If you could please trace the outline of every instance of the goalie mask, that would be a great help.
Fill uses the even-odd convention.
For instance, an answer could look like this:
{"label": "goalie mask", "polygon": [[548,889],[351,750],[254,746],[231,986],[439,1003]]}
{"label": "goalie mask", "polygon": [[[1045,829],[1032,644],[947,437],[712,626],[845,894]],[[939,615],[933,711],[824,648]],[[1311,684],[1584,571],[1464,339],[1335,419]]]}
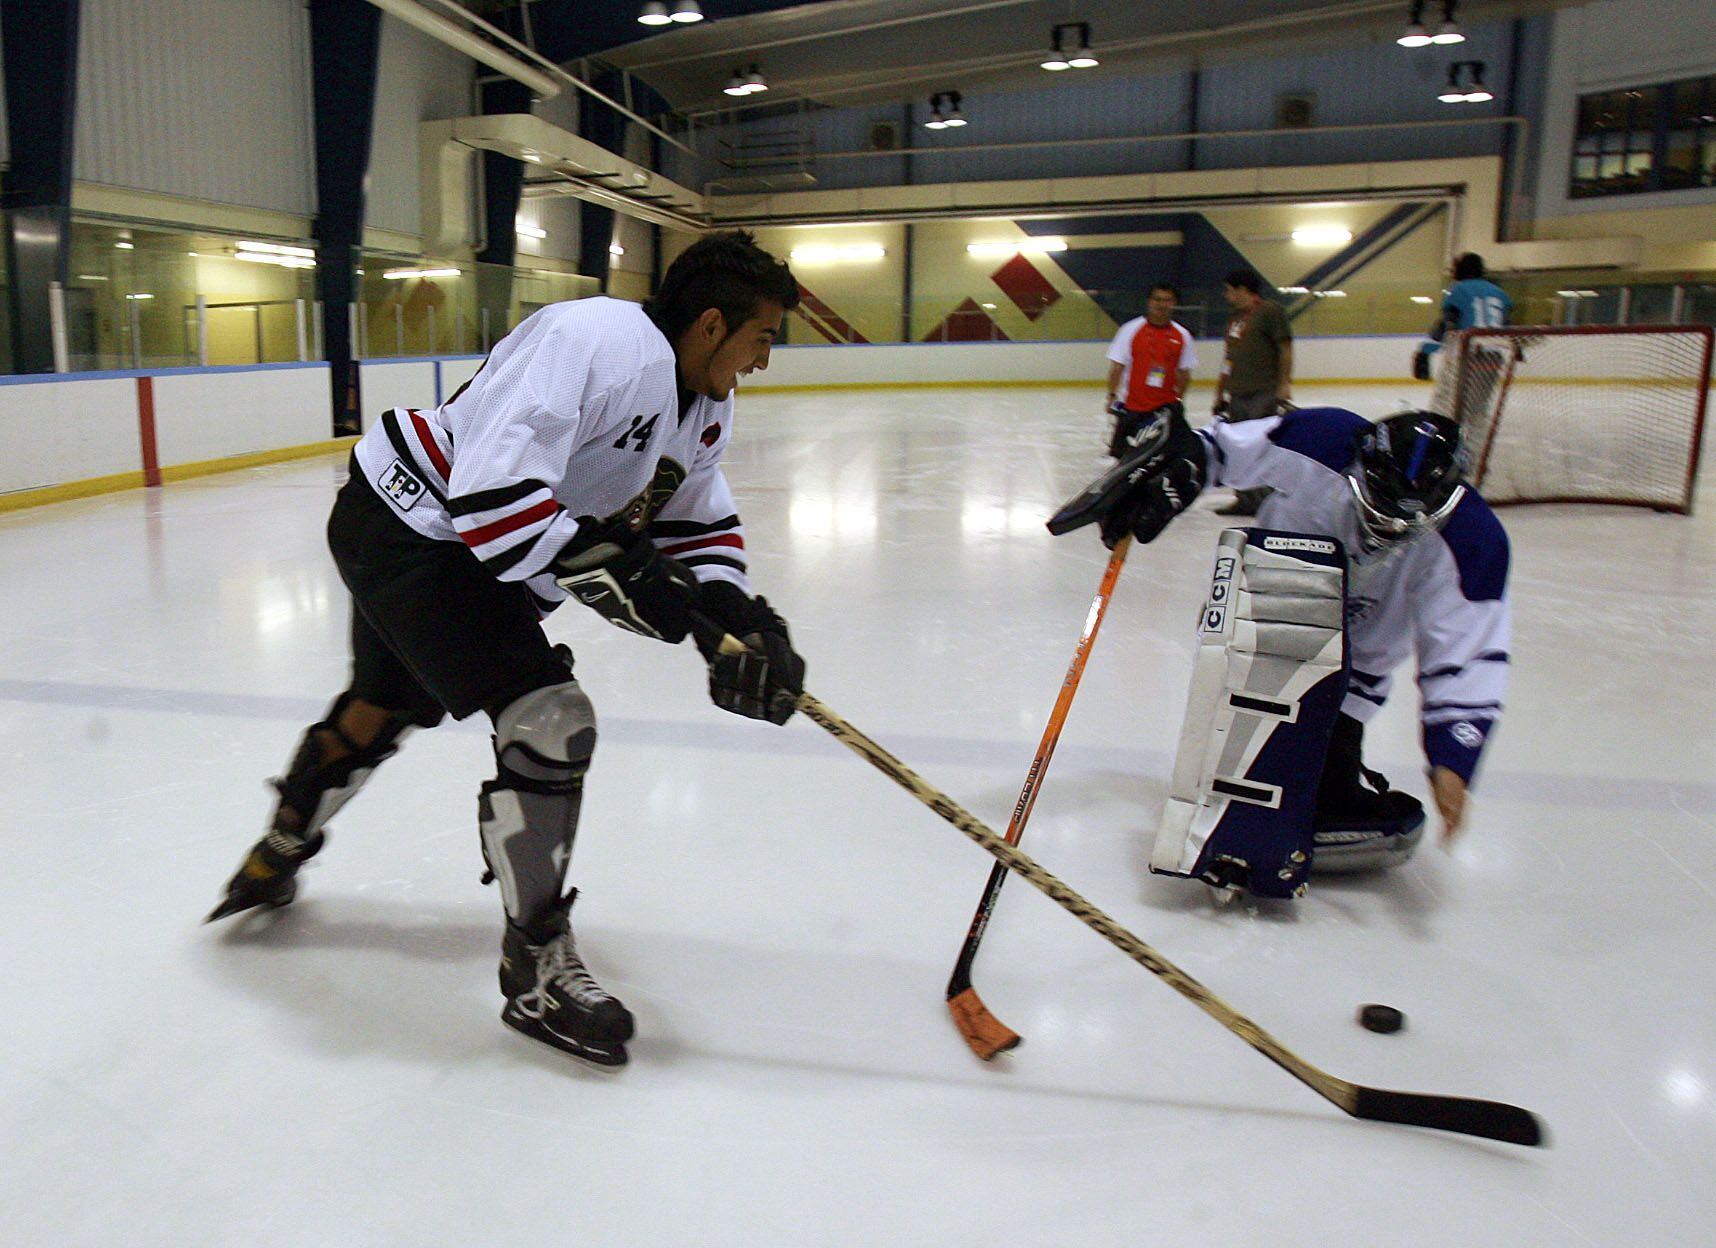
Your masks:
{"label": "goalie mask", "polygon": [[1466,492],[1463,481],[1464,455],[1458,423],[1430,411],[1412,411],[1390,416],[1358,436],[1355,461],[1347,472],[1364,538],[1371,549],[1406,541],[1442,528]]}

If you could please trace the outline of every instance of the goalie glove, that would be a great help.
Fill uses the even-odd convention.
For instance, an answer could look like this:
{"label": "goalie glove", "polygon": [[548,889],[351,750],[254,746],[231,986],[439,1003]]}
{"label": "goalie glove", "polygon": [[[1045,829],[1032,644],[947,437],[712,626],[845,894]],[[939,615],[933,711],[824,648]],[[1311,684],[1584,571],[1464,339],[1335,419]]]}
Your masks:
{"label": "goalie glove", "polygon": [[1176,400],[1149,411],[1134,410],[1117,401],[1111,404],[1108,410],[1114,421],[1107,454],[1115,460],[1124,459],[1157,434],[1156,430],[1164,415],[1184,415],[1184,405]]}
{"label": "goalie glove", "polygon": [[1100,524],[1103,540],[1111,548],[1127,531],[1135,532],[1141,541],[1153,540],[1167,523],[1195,499],[1206,479],[1206,453],[1202,442],[1181,415],[1163,408],[1158,419],[1122,461],[1066,503],[1046,524],[1051,533],[1058,536],[1094,522]]}
{"label": "goalie glove", "polygon": [[710,698],[721,710],[782,725],[793,715],[804,682],[805,662],[792,648],[785,620],[761,596],[753,598],[728,581],[711,581],[702,586],[699,608],[710,621],[745,644],[743,653],[722,653],[719,647],[721,636],[709,630],[699,630],[695,639],[709,666]]}
{"label": "goalie glove", "polygon": [[552,568],[559,587],[619,628],[675,645],[690,632],[692,611],[698,591],[696,579],[686,566],[660,553],[649,539],[621,524],[602,525],[590,518],[580,523],[579,536],[589,532],[587,540],[577,539],[555,559]]}
{"label": "goalie glove", "polygon": [[1153,542],[1174,518],[1190,506],[1202,488],[1202,467],[1187,461],[1176,461],[1165,468],[1160,475],[1145,482],[1129,502],[1104,516],[1099,527],[1104,545],[1111,550],[1129,531],[1139,543]]}

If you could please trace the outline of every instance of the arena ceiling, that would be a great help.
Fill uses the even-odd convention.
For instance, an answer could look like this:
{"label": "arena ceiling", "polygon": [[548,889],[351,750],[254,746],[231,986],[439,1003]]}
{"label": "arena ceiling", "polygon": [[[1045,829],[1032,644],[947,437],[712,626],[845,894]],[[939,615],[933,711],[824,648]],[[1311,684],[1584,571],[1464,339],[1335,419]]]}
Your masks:
{"label": "arena ceiling", "polygon": [[[1105,66],[1168,72],[1197,64],[1262,56],[1300,54],[1356,42],[1394,39],[1406,24],[1408,0],[850,0],[700,0],[708,21],[653,29],[636,23],[643,0],[506,0],[486,7],[518,32],[525,12],[538,50],[562,63],[595,56],[644,80],[681,113],[731,109],[736,102],[721,91],[736,66],[758,63],[772,90],[751,102],[760,107],[798,99],[837,106],[914,98],[936,89],[1011,88],[1048,85],[1040,65],[1057,23],[1088,22],[1094,50]],[[1547,11],[1578,0],[1463,0],[1456,12],[1461,22],[1486,22]],[[1429,0],[1426,20],[1440,21],[1442,0]]]}

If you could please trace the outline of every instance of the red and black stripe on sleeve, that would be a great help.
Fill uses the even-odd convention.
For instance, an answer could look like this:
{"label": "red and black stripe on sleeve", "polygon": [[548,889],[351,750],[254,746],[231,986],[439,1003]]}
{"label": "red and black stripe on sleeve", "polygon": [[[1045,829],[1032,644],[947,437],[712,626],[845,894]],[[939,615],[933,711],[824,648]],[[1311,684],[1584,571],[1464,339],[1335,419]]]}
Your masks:
{"label": "red and black stripe on sleeve", "polygon": [[686,521],[656,521],[649,526],[649,535],[662,553],[675,558],[689,567],[705,565],[723,565],[745,572],[747,565],[739,517],[736,513],[712,522]]}
{"label": "red and black stripe on sleeve", "polygon": [[[446,506],[456,531],[492,574],[507,580],[506,574],[522,564],[563,508],[555,501],[544,482],[528,479],[511,484],[450,498]],[[525,575],[540,569],[530,566]]]}

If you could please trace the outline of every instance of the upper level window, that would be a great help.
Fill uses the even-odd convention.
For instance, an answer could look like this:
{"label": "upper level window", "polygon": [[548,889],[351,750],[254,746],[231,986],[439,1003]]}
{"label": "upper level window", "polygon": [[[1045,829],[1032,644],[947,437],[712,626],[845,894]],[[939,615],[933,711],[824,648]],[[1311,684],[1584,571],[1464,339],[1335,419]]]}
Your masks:
{"label": "upper level window", "polygon": [[1716,75],[1663,84],[1593,93],[1579,98],[1569,196],[1579,198],[1716,186]]}

